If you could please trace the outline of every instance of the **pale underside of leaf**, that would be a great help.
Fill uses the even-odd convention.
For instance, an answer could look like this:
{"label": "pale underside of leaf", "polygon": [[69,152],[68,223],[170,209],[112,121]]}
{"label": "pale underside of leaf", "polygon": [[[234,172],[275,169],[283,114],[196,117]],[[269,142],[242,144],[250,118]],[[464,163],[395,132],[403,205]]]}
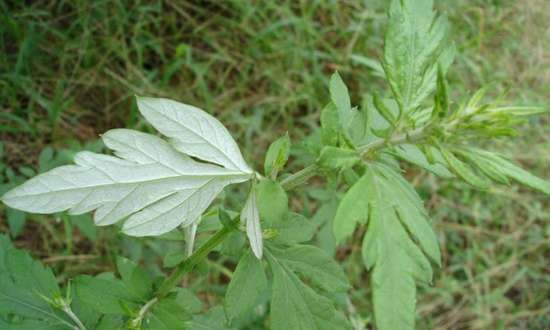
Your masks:
{"label": "pale underside of leaf", "polygon": [[200,223],[201,218],[200,216],[194,221],[193,221],[191,225],[184,228],[185,238],[186,249],[186,253],[187,257],[191,256],[193,252],[195,240],[196,235],[199,223]]}
{"label": "pale underside of leaf", "polygon": [[35,177],[4,195],[2,199],[8,206],[30,212],[47,214],[68,210],[72,214],[80,214],[95,210],[94,220],[97,225],[109,225],[128,217],[123,228],[125,233],[136,236],[157,235],[167,232],[181,224],[188,225],[204,211],[219,192],[227,185],[248,180],[250,174],[196,161],[178,152],[162,139],[152,135],[125,129],[114,129],[103,135],[104,142],[120,158],[88,152],[80,152],[75,157],[75,164],[59,167]]}
{"label": "pale underside of leaf", "polygon": [[228,131],[217,119],[198,108],[171,100],[163,98],[156,98],[138,97],[138,107],[140,112],[159,132],[172,139],[173,146],[181,152],[207,161],[221,165],[226,168],[248,173],[253,173],[244,160],[236,143]]}
{"label": "pale underside of leaf", "polygon": [[240,217],[242,222],[246,224],[246,233],[250,243],[251,248],[254,254],[258,259],[262,259],[263,249],[263,243],[262,232],[260,222],[260,218],[256,200],[256,193],[254,188],[251,190],[243,208]]}

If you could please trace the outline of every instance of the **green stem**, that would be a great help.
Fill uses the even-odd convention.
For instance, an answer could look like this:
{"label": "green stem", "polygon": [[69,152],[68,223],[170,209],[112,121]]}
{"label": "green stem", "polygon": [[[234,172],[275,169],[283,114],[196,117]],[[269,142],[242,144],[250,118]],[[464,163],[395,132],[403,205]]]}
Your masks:
{"label": "green stem", "polygon": [[[411,133],[397,135],[388,139],[381,139],[365,145],[358,148],[361,157],[364,158],[372,153],[389,146],[397,145],[405,143],[417,141],[425,137],[427,133],[425,128],[421,128],[410,132]],[[312,164],[293,174],[281,181],[281,186],[286,190],[290,190],[308,181],[312,177],[318,174],[320,167],[316,164]]]}
{"label": "green stem", "polygon": [[225,226],[218,231],[206,242],[201,246],[188,258],[179,264],[175,270],[167,277],[157,291],[156,296],[158,300],[159,300],[166,296],[181,280],[184,274],[190,271],[217,246],[222,243],[225,239],[236,227],[230,226]]}
{"label": "green stem", "polygon": [[66,316],[67,314],[76,325],[76,327],[75,328],[79,330],[86,330],[86,328],[84,325],[76,315],[71,309],[69,305],[66,305],[61,309],[65,312]]}
{"label": "green stem", "polygon": [[144,305],[143,306],[138,313],[138,316],[130,322],[130,328],[133,329],[140,329],[141,327],[142,322],[145,316],[151,307],[158,301],[158,297],[155,297],[150,300]]}
{"label": "green stem", "polygon": [[290,190],[304,183],[312,177],[318,173],[319,167],[317,164],[312,164],[293,174],[281,181],[281,186],[286,190]]}
{"label": "green stem", "polygon": [[[181,280],[185,273],[189,272],[218,245],[222,243],[231,232],[236,229],[236,226],[225,226],[217,232],[188,258],[179,264],[177,267],[165,280],[157,291],[155,297],[159,300],[166,296]],[[397,135],[389,139],[376,141],[359,148],[358,151],[362,157],[366,157],[372,153],[388,146],[417,141],[425,137],[426,133],[426,129],[418,129],[406,134]],[[281,181],[282,187],[286,190],[290,190],[304,183],[312,177],[318,174],[320,167],[316,164],[312,164],[293,174]]]}

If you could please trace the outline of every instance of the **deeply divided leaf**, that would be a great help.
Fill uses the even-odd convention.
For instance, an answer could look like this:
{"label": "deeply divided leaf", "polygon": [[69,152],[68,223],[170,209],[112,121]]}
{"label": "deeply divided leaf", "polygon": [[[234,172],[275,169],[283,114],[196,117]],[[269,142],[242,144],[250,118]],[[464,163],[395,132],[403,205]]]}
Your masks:
{"label": "deeply divided leaf", "polygon": [[[440,258],[438,243],[420,199],[414,190],[402,176],[386,165],[375,164],[369,166],[364,175],[347,193],[338,209],[334,224],[336,236],[341,239],[351,234],[356,223],[366,223],[366,231],[363,242],[363,255],[365,263],[371,274],[375,318],[377,326],[380,330],[393,329],[414,329],[416,290],[415,282],[430,283],[432,278],[431,261],[439,264]],[[351,207],[355,201],[356,208]],[[362,196],[362,202],[357,201]]]}
{"label": "deeply divided leaf", "polygon": [[[67,210],[72,214],[80,214],[95,210],[94,220],[97,225],[107,225],[126,219],[122,230],[127,234],[135,236],[161,235],[180,225],[188,226],[205,210],[220,191],[228,184],[246,181],[251,177],[251,171],[245,163],[234,141],[224,127],[215,118],[196,108],[165,99],[139,98],[138,104],[142,113],[158,130],[174,140],[169,143],[153,135],[125,129],[113,129],[102,136],[105,145],[114,151],[117,157],[89,152],[79,152],[75,157],[75,165],[62,166],[37,176],[4,195],[1,199],[10,207],[36,213],[53,213]],[[196,161],[187,155],[224,166],[220,166]]]}
{"label": "deeply divided leaf", "polygon": [[436,16],[432,8],[434,0],[393,0],[389,12],[389,19],[385,39],[383,67],[395,98],[403,112],[408,113],[415,110],[420,104],[434,89],[437,72],[437,63],[440,59],[448,63],[449,51],[443,56],[448,32],[447,22],[444,18]]}
{"label": "deeply divided leaf", "polygon": [[[299,246],[295,251],[289,250],[279,251],[275,250],[268,258],[273,276],[273,282],[271,304],[271,329],[277,330],[298,329],[308,330],[315,329],[350,329],[351,327],[342,314],[336,310],[333,302],[328,298],[307,285],[295,272],[323,288],[327,288],[332,290],[344,288],[345,276],[342,278],[343,273],[334,272],[333,267],[339,267],[328,257],[322,257],[308,261],[308,258],[321,256],[324,254],[302,250]],[[291,251],[286,260],[281,258],[281,251],[285,257]],[[331,288],[329,284],[337,284],[336,288]],[[320,264],[316,262],[325,262]]]}

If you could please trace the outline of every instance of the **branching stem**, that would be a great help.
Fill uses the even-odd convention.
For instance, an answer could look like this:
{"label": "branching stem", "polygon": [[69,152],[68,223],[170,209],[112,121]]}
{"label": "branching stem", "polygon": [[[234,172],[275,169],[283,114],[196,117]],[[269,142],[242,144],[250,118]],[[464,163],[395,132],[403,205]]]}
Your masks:
{"label": "branching stem", "polygon": [[[357,148],[362,158],[368,157],[372,153],[389,146],[393,146],[405,143],[414,142],[420,140],[425,137],[427,133],[425,128],[420,128],[404,134],[400,134],[387,139],[381,139]],[[316,164],[312,164],[293,174],[281,181],[281,186],[286,190],[290,190],[304,183],[314,176],[318,174],[320,167]]]}
{"label": "branching stem", "polygon": [[[234,230],[236,230],[236,226],[225,226],[218,231],[206,242],[201,246],[188,258],[179,264],[176,268],[165,280],[155,294],[155,301],[150,301],[151,305],[163,298],[181,281],[185,273],[189,272],[218,245],[222,243],[229,234]],[[374,152],[387,147],[420,140],[426,136],[426,129],[418,129],[405,134],[397,135],[388,139],[376,141],[359,148],[358,150],[362,158],[367,157]],[[282,186],[286,190],[290,190],[304,183],[312,177],[319,173],[320,167],[316,164],[312,164],[280,181]]]}
{"label": "branching stem", "polygon": [[158,297],[155,297],[150,300],[144,305],[143,305],[138,314],[138,316],[131,321],[131,327],[137,329],[139,329],[144,318],[147,313],[152,306],[158,301]]}
{"label": "branching stem", "polygon": [[225,226],[218,231],[206,242],[202,245],[188,258],[181,262],[171,274],[164,281],[157,291],[156,296],[159,300],[165,297],[181,280],[184,274],[190,271],[217,246],[225,240],[226,236],[236,229],[236,226]]}

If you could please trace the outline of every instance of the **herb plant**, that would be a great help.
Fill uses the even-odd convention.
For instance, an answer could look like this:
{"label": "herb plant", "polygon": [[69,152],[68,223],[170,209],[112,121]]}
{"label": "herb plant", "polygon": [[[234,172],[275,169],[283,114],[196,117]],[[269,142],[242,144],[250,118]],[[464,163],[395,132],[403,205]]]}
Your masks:
{"label": "herb plant", "polygon": [[[344,192],[332,222],[333,236],[338,243],[361,238],[364,263],[370,279],[376,329],[414,329],[417,284],[429,285],[433,279],[433,265],[441,266],[439,243],[422,200],[403,174],[399,161],[411,163],[446,180],[461,180],[481,190],[488,190],[492,184],[507,184],[513,180],[550,195],[550,183],[523,170],[500,155],[482,148],[489,141],[517,133],[512,127],[530,116],[548,111],[542,108],[501,106],[496,102],[483,102],[484,90],[476,92],[464,102],[451,102],[445,76],[452,63],[455,50],[449,40],[447,20],[433,11],[431,0],[394,0],[391,4],[380,71],[385,77],[391,93],[372,93],[359,108],[352,105],[347,87],[337,72],[329,82],[330,100],[320,114],[320,129],[312,133],[308,147],[317,160],[294,174],[285,171],[292,143],[287,134],[272,143],[266,153],[262,174],[254,170],[245,160],[228,130],[214,117],[195,107],[163,98],[137,97],[139,112],[164,138],[128,129],[113,129],[101,136],[105,145],[114,152],[111,156],[83,150],[74,157],[75,164],[58,167],[33,178],[5,194],[1,200],[12,209],[45,214],[67,211],[71,216],[94,211],[94,223],[99,226],[121,223],[122,232],[130,236],[163,236],[183,230],[187,244],[187,255],[166,278],[154,278],[131,260],[117,257],[118,277],[111,273],[78,276],[61,289],[51,271],[12,245],[6,236],[0,236],[0,327],[19,329],[46,325],[56,329],[225,329],[260,304],[270,306],[269,328],[275,329],[345,329],[363,326],[345,312],[346,291],[352,290],[340,265],[312,242],[318,230],[316,223],[289,209],[287,192],[295,188],[310,189],[306,182],[314,176],[324,178],[328,189]],[[235,245],[238,262],[226,290],[224,305],[204,313],[192,291],[179,286],[183,277],[215,250],[225,254],[229,245]],[[211,205],[224,188],[233,184],[245,184],[249,192],[240,210],[226,209],[222,203]],[[195,235],[207,219],[214,219],[216,231],[195,250]],[[246,235],[250,247],[239,245]]]}

